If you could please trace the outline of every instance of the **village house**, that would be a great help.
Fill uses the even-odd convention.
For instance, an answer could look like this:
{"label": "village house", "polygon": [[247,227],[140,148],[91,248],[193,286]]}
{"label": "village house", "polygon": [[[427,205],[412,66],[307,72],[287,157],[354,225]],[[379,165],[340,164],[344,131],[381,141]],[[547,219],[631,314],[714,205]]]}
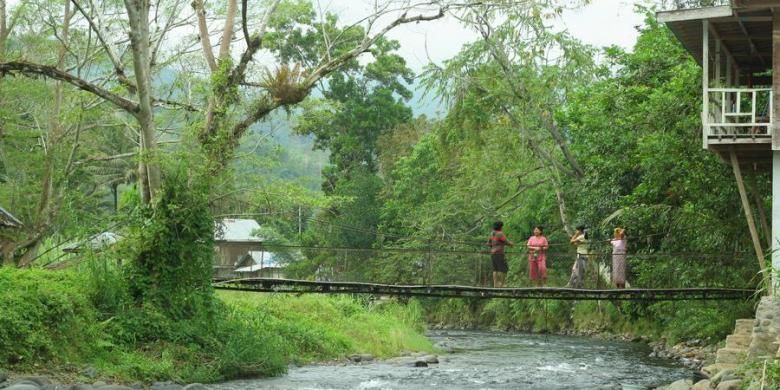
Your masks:
{"label": "village house", "polygon": [[263,250],[264,238],[256,234],[261,226],[253,219],[237,219],[227,218],[218,222],[214,232],[215,246],[215,255],[214,274],[216,278],[268,277],[281,278],[282,273],[278,255]]}

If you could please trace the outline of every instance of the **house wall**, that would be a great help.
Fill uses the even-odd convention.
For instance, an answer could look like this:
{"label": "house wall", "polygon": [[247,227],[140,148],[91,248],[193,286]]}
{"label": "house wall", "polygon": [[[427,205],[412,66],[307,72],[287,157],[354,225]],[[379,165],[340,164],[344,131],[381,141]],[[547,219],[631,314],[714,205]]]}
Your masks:
{"label": "house wall", "polygon": [[240,257],[247,254],[253,250],[261,250],[260,243],[217,243],[215,247],[215,265],[222,266],[234,266]]}

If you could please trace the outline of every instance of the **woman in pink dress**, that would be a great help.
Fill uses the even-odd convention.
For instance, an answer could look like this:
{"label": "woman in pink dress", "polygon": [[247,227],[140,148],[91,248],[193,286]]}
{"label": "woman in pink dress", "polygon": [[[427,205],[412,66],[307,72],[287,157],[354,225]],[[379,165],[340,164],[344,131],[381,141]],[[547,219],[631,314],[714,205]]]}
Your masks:
{"label": "woman in pink dress", "polygon": [[528,256],[529,266],[529,274],[532,284],[537,284],[538,280],[540,286],[544,286],[547,278],[546,257],[546,251],[549,246],[547,239],[543,235],[543,226],[534,226],[533,235],[528,239],[527,246],[529,252]]}
{"label": "woman in pink dress", "polygon": [[627,241],[624,229],[618,227],[614,229],[614,238],[610,241],[613,247],[612,254],[612,278],[617,288],[625,288],[626,280],[626,261]]}

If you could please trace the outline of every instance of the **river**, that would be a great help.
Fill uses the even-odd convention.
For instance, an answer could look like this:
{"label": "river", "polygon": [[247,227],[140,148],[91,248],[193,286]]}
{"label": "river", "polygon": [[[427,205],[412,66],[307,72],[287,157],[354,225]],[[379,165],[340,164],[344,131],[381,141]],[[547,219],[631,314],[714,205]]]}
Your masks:
{"label": "river", "polygon": [[437,331],[429,334],[430,339],[442,349],[449,352],[439,354],[440,363],[424,367],[413,367],[408,357],[361,364],[317,365],[291,368],[286,376],[268,379],[235,381],[209,386],[216,390],[273,389],[428,389],[434,387],[445,389],[620,389],[623,384],[656,386],[691,377],[692,372],[671,361],[648,357],[651,350],[644,344],[574,337],[468,331]]}

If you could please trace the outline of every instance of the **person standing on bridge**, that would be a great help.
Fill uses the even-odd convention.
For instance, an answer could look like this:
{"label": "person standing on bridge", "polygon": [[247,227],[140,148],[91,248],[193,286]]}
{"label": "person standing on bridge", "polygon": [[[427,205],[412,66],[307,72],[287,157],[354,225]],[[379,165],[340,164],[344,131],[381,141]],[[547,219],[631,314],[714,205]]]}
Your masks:
{"label": "person standing on bridge", "polygon": [[491,258],[493,270],[493,287],[498,288],[506,286],[506,275],[508,271],[508,266],[505,255],[505,246],[512,246],[513,242],[509,241],[503,231],[503,221],[496,221],[493,226],[493,231],[486,244],[490,247]]}
{"label": "person standing on bridge", "polygon": [[566,287],[577,288],[583,288],[584,284],[585,270],[587,257],[589,253],[588,237],[585,226],[580,225],[576,229],[576,233],[570,238],[570,243],[576,247],[576,259],[573,265],[570,279]]}
{"label": "person standing on bridge", "polygon": [[546,256],[546,252],[549,247],[548,241],[543,234],[543,227],[540,225],[536,225],[533,230],[533,235],[527,240],[527,247],[529,251],[528,257],[529,267],[529,275],[531,283],[535,285],[538,281],[540,286],[544,287],[547,277]]}
{"label": "person standing on bridge", "polygon": [[627,241],[624,229],[619,227],[614,229],[614,235],[612,240],[610,241],[613,248],[612,253],[612,279],[617,288],[625,288],[626,280],[626,263]]}

